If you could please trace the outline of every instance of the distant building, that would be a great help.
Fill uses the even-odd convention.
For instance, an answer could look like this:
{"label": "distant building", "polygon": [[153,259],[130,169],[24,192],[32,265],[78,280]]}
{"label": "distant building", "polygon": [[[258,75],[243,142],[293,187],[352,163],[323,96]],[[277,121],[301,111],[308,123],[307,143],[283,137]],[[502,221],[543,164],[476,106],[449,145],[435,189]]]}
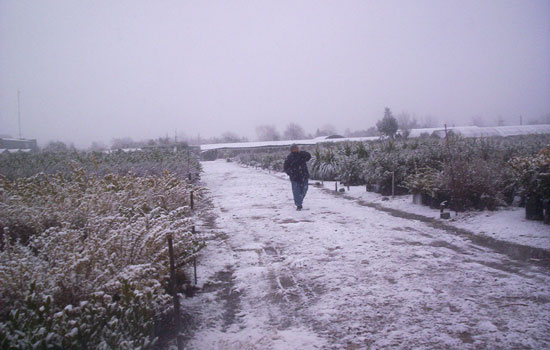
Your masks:
{"label": "distant building", "polygon": [[[305,146],[331,142],[333,143],[353,141],[365,142],[370,141],[381,140],[380,136],[364,137],[352,137],[346,138],[339,135],[333,135],[329,136],[321,136],[313,139],[301,140],[289,140],[248,142],[209,144],[200,145],[200,149],[201,153],[212,159],[216,159],[215,151],[220,150],[238,150],[242,151],[259,150],[270,150],[274,151],[287,150],[290,145],[294,144]],[[452,127],[448,127],[447,130],[463,137],[488,137],[499,136],[503,137],[536,134],[550,134],[550,124],[544,125],[501,126],[493,127],[480,127],[474,126]],[[434,128],[410,129],[408,138],[427,137],[445,137],[445,128]],[[398,136],[402,133],[398,131]]]}
{"label": "distant building", "polygon": [[36,139],[20,139],[0,138],[0,153],[6,152],[19,152],[17,151],[26,152],[37,152],[38,148]]}
{"label": "distant building", "polygon": [[[540,125],[530,125],[508,126],[482,127],[472,126],[452,127],[448,127],[447,130],[464,137],[502,137],[526,135],[541,134],[550,134],[550,124],[544,124]],[[432,136],[436,136],[441,138],[445,137],[445,128],[431,128],[429,129],[412,129],[410,133],[409,137],[418,137],[423,134],[428,134]]]}

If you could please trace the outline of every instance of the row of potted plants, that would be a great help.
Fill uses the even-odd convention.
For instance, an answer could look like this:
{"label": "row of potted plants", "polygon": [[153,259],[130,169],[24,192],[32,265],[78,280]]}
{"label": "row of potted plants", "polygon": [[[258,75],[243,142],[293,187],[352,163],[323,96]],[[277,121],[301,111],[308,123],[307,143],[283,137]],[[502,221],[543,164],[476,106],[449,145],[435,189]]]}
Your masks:
{"label": "row of potted plants", "polygon": [[[499,207],[510,205],[515,201],[522,205],[544,209],[550,197],[548,193],[548,145],[550,145],[550,135],[539,135],[470,139],[452,135],[446,139],[428,138],[401,140],[383,140],[365,143],[359,142],[338,144],[326,143],[311,149],[313,157],[309,165],[312,180],[339,181],[345,185],[366,185],[367,190],[375,191],[384,195],[409,193],[418,194],[417,200],[437,207],[444,201],[455,210],[484,209],[494,210]],[[282,161],[288,152],[284,152],[264,154],[256,152],[252,155],[242,154],[237,156],[241,162],[280,171]],[[538,214],[527,214],[528,218],[541,218],[540,210],[536,209]]]}

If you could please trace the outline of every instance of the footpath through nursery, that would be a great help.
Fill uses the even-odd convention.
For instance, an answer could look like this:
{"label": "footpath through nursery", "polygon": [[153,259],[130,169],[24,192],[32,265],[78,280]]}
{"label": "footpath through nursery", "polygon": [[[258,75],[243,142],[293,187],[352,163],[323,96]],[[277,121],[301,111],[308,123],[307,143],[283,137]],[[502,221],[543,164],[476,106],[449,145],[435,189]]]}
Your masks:
{"label": "footpath through nursery", "polygon": [[302,212],[294,209],[289,180],[225,161],[203,162],[203,179],[211,194],[215,217],[199,228],[210,237],[198,260],[198,292],[194,297],[183,300],[182,309],[185,314],[186,349],[502,349],[550,349],[550,268],[533,260],[517,260],[448,230],[413,219],[394,216],[311,185]]}

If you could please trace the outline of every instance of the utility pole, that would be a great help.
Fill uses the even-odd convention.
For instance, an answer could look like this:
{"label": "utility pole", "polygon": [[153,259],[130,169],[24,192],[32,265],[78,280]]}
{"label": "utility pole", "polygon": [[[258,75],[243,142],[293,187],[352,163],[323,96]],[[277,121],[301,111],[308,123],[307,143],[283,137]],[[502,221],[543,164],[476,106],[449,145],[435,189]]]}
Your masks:
{"label": "utility pole", "polygon": [[522,115],[520,115],[520,125],[522,125]]}
{"label": "utility pole", "polygon": [[20,90],[17,91],[18,109],[18,119],[19,135],[19,139],[22,139],[21,128],[21,121],[20,104]]}

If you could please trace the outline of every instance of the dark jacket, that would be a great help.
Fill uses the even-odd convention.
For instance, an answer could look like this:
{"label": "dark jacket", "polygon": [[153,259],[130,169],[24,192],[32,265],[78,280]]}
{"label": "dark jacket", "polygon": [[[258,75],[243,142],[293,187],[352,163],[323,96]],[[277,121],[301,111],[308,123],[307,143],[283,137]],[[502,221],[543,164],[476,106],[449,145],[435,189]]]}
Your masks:
{"label": "dark jacket", "polygon": [[309,174],[306,162],[311,159],[311,153],[304,151],[299,152],[291,152],[287,157],[284,163],[284,172],[289,175],[291,181],[302,182],[309,180]]}

